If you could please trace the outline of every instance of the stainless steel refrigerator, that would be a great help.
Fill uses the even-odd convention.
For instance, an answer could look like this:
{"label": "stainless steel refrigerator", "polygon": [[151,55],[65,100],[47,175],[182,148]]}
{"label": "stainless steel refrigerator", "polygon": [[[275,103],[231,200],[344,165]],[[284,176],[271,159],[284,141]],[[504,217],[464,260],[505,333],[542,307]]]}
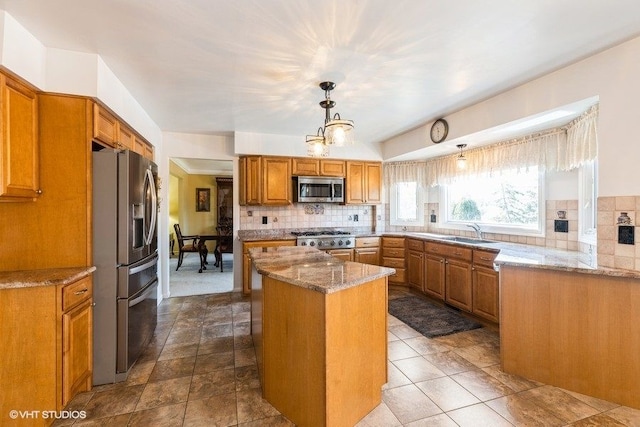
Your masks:
{"label": "stainless steel refrigerator", "polygon": [[151,339],[157,323],[157,294],[158,290],[157,265],[157,225],[158,203],[156,186],[157,176],[157,165],[133,151],[105,150],[93,152],[93,258],[96,269],[94,277],[93,385],[99,385],[123,381],[134,363]]}

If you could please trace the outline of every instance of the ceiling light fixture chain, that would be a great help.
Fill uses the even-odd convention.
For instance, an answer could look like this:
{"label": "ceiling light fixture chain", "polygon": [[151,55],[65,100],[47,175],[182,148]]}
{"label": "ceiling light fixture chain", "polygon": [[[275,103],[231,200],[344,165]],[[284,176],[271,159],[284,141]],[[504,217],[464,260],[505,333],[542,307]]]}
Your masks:
{"label": "ceiling light fixture chain", "polygon": [[331,92],[337,85],[333,82],[326,81],[319,84],[320,88],[325,92],[325,99],[318,104],[325,110],[325,116],[324,127],[319,128],[316,135],[307,135],[306,140],[308,147],[308,155],[315,157],[325,157],[329,155],[328,145],[342,146],[353,143],[353,135],[352,131],[354,126],[353,120],[342,120],[340,116],[337,112],[332,118],[331,113],[331,109],[335,107],[336,102],[331,99]]}
{"label": "ceiling light fixture chain", "polygon": [[466,167],[466,160],[467,160],[463,153],[463,149],[467,147],[467,144],[457,144],[456,147],[460,149],[460,153],[456,160],[457,166],[460,169],[465,169]]}

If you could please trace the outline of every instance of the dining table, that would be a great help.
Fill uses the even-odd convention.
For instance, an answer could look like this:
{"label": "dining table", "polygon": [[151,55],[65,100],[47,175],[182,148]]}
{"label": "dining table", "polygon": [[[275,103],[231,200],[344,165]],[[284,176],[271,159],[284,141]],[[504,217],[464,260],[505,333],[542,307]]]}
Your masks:
{"label": "dining table", "polygon": [[222,263],[220,250],[218,250],[219,242],[222,239],[229,236],[217,234],[213,234],[209,235],[198,235],[198,250],[200,258],[200,268],[198,272],[200,273],[204,270],[206,270],[208,251],[206,244],[207,241],[216,241],[216,246],[214,250],[214,254],[216,261],[213,266],[218,267]]}

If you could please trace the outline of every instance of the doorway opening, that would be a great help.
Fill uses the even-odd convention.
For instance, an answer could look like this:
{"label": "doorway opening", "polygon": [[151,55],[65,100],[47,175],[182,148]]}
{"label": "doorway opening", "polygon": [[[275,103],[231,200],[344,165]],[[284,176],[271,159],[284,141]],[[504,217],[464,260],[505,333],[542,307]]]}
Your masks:
{"label": "doorway opening", "polygon": [[[238,267],[233,265],[233,161],[171,158],[169,166],[169,186],[168,191],[170,248],[169,263],[169,288],[171,297],[231,292],[234,288],[233,279],[233,269]],[[179,239],[175,225],[178,224],[183,238]],[[178,266],[179,257],[183,262]]]}

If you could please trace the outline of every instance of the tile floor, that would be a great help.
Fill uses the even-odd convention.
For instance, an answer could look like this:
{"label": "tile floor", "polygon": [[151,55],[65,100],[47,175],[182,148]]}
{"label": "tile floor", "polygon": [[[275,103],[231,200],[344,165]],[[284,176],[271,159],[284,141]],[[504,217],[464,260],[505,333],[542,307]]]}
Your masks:
{"label": "tile floor", "polygon": [[[97,387],[76,397],[67,409],[87,411],[87,419],[76,421],[75,426],[289,426],[293,425],[261,397],[254,351],[249,333],[250,302],[237,293],[169,298],[159,306],[158,325],[155,337],[134,367],[126,382]],[[389,322],[389,381],[383,392],[383,402],[357,425],[362,426],[505,426],[516,425],[565,426],[640,426],[640,411],[504,374],[499,367],[499,340],[496,332],[485,328],[434,339],[427,339],[390,315]],[[390,299],[399,296],[405,291],[390,290]],[[70,424],[58,420],[57,426]]]}

